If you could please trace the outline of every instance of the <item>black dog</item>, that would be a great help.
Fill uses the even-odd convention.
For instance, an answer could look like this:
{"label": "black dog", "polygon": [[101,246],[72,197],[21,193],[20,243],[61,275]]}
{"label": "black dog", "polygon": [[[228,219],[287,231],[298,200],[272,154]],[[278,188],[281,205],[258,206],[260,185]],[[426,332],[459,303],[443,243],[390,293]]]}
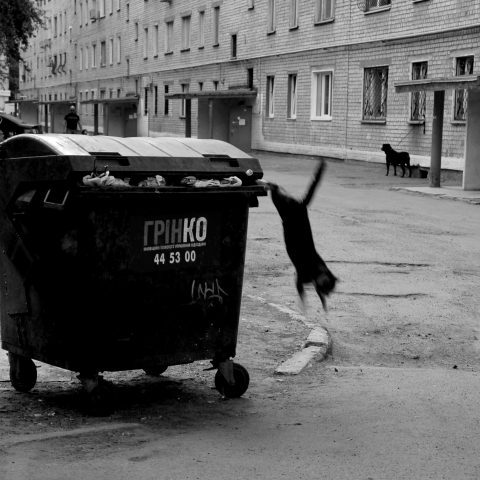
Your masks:
{"label": "black dog", "polygon": [[304,284],[313,283],[325,310],[326,310],[326,298],[335,287],[337,278],[330,272],[323,260],[315,249],[311,228],[308,216],[307,207],[311,200],[324,170],[324,162],[322,161],[317,170],[310,186],[303,200],[297,200],[290,196],[276,184],[268,183],[270,189],[273,202],[281,217],[283,225],[286,250],[296,270],[296,288],[302,300],[304,295]]}
{"label": "black dog", "polygon": [[399,166],[402,168],[402,178],[405,174],[405,167],[409,167],[409,177],[411,177],[410,155],[406,152],[398,152],[393,149],[390,144],[383,144],[381,150],[385,152],[386,156],[387,173],[386,174],[388,177],[390,164],[394,166],[394,174],[396,177],[396,167]]}

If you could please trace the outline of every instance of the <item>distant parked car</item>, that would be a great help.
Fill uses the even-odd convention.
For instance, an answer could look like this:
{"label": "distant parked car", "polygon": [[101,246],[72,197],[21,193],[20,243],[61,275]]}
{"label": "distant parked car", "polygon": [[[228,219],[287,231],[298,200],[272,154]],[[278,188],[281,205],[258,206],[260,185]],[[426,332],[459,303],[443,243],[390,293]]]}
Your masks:
{"label": "distant parked car", "polygon": [[0,112],[0,141],[15,135],[23,133],[42,133],[42,126],[38,124],[32,124],[23,122],[20,118],[4,113]]}

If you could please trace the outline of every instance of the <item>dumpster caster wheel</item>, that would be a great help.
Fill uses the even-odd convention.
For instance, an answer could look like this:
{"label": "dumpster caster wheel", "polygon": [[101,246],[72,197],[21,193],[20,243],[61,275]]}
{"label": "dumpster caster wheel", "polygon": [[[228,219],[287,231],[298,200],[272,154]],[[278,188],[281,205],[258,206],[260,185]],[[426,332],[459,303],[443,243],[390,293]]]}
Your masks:
{"label": "dumpster caster wheel", "polygon": [[144,369],[145,374],[149,376],[157,377],[164,373],[167,370],[168,366],[159,365],[161,366],[156,366],[148,367]]}
{"label": "dumpster caster wheel", "polygon": [[33,361],[29,358],[9,352],[8,354],[10,369],[10,381],[15,390],[22,392],[28,392],[35,386],[37,379],[37,370]]}
{"label": "dumpster caster wheel", "polygon": [[233,362],[233,375],[235,383],[232,385],[229,384],[220,370],[217,371],[215,375],[215,386],[218,391],[223,395],[228,398],[237,398],[243,395],[247,389],[249,385],[249,376],[248,371],[241,365]]}

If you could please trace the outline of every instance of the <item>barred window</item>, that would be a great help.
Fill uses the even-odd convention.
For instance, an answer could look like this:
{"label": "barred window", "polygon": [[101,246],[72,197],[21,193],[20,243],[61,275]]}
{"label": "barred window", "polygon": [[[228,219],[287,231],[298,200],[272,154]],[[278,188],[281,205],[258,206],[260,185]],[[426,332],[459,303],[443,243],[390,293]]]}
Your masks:
{"label": "barred window", "polygon": [[391,4],[391,0],[366,0],[366,11],[370,11],[381,7],[387,6]]}
{"label": "barred window", "polygon": [[[413,121],[420,121],[425,119],[426,107],[426,91],[416,91],[411,93],[411,112],[410,119]],[[412,80],[418,80],[427,78],[428,62],[416,62],[412,64]]]}
{"label": "barred window", "polygon": [[363,120],[385,120],[387,112],[388,69],[387,66],[382,67],[366,68],[364,72],[363,111]]}
{"label": "barred window", "polygon": [[317,23],[324,21],[334,19],[335,0],[316,0],[315,5],[315,19],[313,20]]}
{"label": "barred window", "polygon": [[[459,121],[466,121],[467,109],[467,102],[468,96],[466,88],[461,90],[455,90],[454,113],[454,120]],[[473,74],[474,56],[457,57],[456,61],[456,76],[470,75]]]}

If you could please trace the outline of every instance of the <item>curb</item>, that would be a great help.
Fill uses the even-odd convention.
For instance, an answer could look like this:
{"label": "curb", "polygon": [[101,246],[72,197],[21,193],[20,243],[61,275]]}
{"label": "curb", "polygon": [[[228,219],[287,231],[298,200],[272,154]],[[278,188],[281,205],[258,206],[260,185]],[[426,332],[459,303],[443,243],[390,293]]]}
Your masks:
{"label": "curb", "polygon": [[332,347],[332,341],[328,332],[329,331],[322,327],[315,327],[310,333],[305,342],[302,350],[296,353],[291,357],[280,365],[275,371],[275,374],[282,375],[297,375],[314,360],[320,362],[326,358]]}

